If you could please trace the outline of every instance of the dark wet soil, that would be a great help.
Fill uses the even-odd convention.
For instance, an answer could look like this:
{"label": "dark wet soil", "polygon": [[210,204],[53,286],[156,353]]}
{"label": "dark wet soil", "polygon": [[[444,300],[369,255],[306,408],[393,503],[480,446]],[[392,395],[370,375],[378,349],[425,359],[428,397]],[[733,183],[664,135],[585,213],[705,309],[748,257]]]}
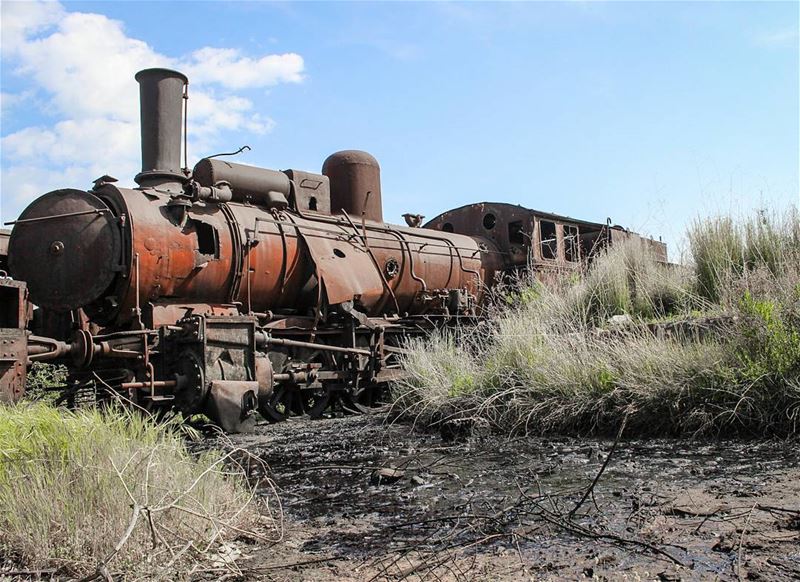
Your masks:
{"label": "dark wet soil", "polygon": [[797,442],[692,441],[680,440],[620,441],[590,495],[575,509],[606,460],[612,441],[568,438],[507,438],[490,435],[475,435],[448,443],[440,434],[426,434],[401,424],[389,425],[383,415],[259,425],[255,434],[235,436],[234,443],[267,461],[284,509],[285,541],[273,546],[250,549],[243,568],[249,578],[284,580],[572,580],[576,579],[685,580],[783,580],[800,578],[800,449]]}

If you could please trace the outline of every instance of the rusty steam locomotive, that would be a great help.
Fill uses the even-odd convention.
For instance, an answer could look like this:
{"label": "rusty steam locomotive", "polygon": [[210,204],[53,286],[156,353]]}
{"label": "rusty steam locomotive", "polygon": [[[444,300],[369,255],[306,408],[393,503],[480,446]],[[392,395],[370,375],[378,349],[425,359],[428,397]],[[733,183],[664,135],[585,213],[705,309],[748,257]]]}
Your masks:
{"label": "rusty steam locomotive", "polygon": [[[203,412],[228,431],[247,431],[255,421],[254,411],[275,422],[291,415],[320,415],[334,402],[351,411],[374,405],[386,383],[402,375],[399,359],[404,339],[447,321],[478,318],[483,297],[500,274],[533,263],[543,268],[569,268],[597,247],[634,234],[610,225],[575,221],[503,204],[478,204],[447,212],[420,228],[418,216],[404,228],[383,222],[379,164],[369,153],[343,150],[328,157],[320,174],[292,169],[277,171],[210,158],[201,159],[191,171],[180,164],[188,81],[184,74],[164,69],[147,69],[135,75],[140,87],[142,164],[135,189],[119,188],[111,176],[100,177],[89,190],[63,189],[47,193],[30,204],[15,222],[8,243],[8,269],[15,281],[2,280],[3,306],[0,388],[6,399],[17,399],[24,387],[24,367],[37,360],[68,364],[67,398],[118,396],[147,409],[176,409],[189,414]],[[29,325],[26,298],[39,308]],[[651,241],[665,255],[662,243]]]}

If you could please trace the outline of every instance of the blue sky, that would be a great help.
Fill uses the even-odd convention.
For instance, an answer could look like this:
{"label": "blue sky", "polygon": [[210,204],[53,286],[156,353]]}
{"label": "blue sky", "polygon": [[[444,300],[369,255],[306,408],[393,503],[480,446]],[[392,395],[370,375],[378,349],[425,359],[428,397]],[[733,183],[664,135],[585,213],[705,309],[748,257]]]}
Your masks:
{"label": "blue sky", "polygon": [[447,209],[480,200],[504,201],[590,220],[613,221],[664,239],[676,250],[686,224],[698,216],[764,207],[783,208],[800,203],[798,3],[379,3],[296,3],[82,2],[41,4],[2,2],[2,219],[13,219],[33,196],[56,187],[88,187],[93,178],[108,172],[130,185],[139,163],[137,87],[131,76],[137,68],[156,65],[178,67],[190,76],[190,158],[251,145],[239,161],[278,169],[293,168],[318,171],[327,155],[339,149],[365,149],[382,163],[385,219],[400,223],[403,211],[421,212],[430,218]]}

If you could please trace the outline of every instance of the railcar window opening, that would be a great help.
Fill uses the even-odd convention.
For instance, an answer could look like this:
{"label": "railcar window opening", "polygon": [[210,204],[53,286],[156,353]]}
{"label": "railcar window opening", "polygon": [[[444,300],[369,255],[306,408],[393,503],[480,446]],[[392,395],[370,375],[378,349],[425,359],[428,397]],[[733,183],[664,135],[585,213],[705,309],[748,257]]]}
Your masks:
{"label": "railcar window opening", "polygon": [[496,219],[495,215],[491,213],[487,213],[483,219],[483,225],[486,230],[491,230],[495,227],[496,223]]}
{"label": "railcar window opening", "polygon": [[454,232],[454,227],[452,223],[448,222],[445,222],[442,227],[442,231],[451,233]]}
{"label": "railcar window opening", "polygon": [[557,234],[556,224],[554,222],[541,220],[540,223],[540,245],[542,258],[547,259],[556,259],[558,255]]}
{"label": "railcar window opening", "polygon": [[198,254],[205,255],[219,260],[220,254],[219,236],[216,228],[209,224],[199,221],[194,221],[198,244]]}
{"label": "railcar window opening", "polygon": [[580,259],[579,240],[579,231],[577,226],[573,225],[564,225],[565,259],[570,262],[576,262]]}
{"label": "railcar window opening", "polygon": [[513,221],[508,223],[508,230],[509,242],[512,244],[517,244],[521,245],[525,244],[525,235],[523,231],[523,221]]}
{"label": "railcar window opening", "polygon": [[581,254],[587,261],[591,261],[605,246],[605,239],[602,229],[594,229],[590,230],[586,229],[580,235],[580,246]]}
{"label": "railcar window opening", "polygon": [[317,199],[314,195],[309,198],[308,208],[312,211],[317,211]]}

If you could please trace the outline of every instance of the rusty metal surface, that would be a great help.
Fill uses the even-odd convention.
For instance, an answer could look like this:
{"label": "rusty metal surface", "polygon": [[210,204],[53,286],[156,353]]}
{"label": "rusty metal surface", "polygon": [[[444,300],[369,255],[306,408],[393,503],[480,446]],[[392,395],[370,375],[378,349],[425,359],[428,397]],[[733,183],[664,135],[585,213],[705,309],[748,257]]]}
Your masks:
{"label": "rusty metal surface", "polygon": [[99,298],[112,281],[120,268],[121,240],[117,222],[106,205],[93,194],[77,190],[65,189],[49,193],[36,200],[23,211],[12,232],[9,244],[9,267],[12,277],[27,282],[32,302],[41,307],[64,311],[79,308]]}
{"label": "rusty metal surface", "polygon": [[[100,321],[130,321],[136,313],[137,296],[139,307],[164,303],[177,307],[183,304],[241,305],[245,312],[260,312],[283,308],[310,309],[323,299],[329,306],[350,301],[370,315],[385,313],[424,313],[432,304],[423,300],[426,292],[441,289],[466,289],[478,298],[500,265],[500,259],[492,240],[350,219],[312,215],[303,217],[291,212],[271,212],[257,206],[236,203],[195,205],[185,210],[180,222],[169,213],[170,196],[150,191],[126,190],[107,183],[95,193],[119,216],[125,215],[123,237],[130,245],[117,258],[127,264],[125,271],[101,270],[104,277],[96,287],[82,290],[89,314]],[[56,258],[44,255],[39,264],[49,267]],[[34,233],[38,230],[30,225],[17,228]],[[75,281],[67,280],[68,288],[77,284],[77,273]],[[318,288],[317,277],[323,281],[322,291]],[[43,277],[43,286],[52,279]],[[153,322],[169,319],[159,316]],[[89,219],[76,216],[73,221]]]}
{"label": "rusty metal surface", "polygon": [[24,329],[0,328],[0,402],[16,402],[24,395],[25,387],[27,360],[27,335]]}
{"label": "rusty metal surface", "polygon": [[333,153],[323,162],[322,173],[330,178],[331,204],[331,210],[333,214],[347,213],[360,220],[362,216],[367,220],[378,222],[383,222],[380,176],[380,167],[376,159],[369,153],[357,150],[347,150]]}
{"label": "rusty metal surface", "polygon": [[240,433],[251,432],[255,426],[256,417],[254,413],[258,402],[257,396],[259,388],[258,382],[252,381],[230,381],[216,380],[211,382],[208,402],[206,408],[206,414],[227,432],[232,433]]}
{"label": "rusty metal surface", "polygon": [[[483,236],[491,239],[504,254],[509,267],[527,267],[530,258],[533,268],[545,271],[575,269],[582,260],[590,260],[593,255],[615,242],[632,238],[640,239],[653,249],[658,260],[667,262],[666,245],[662,242],[644,237],[618,226],[581,220],[504,203],[483,202],[464,206],[442,213],[425,224],[424,228],[473,236]],[[547,231],[551,228],[555,231],[551,236]],[[545,241],[552,239],[552,246]],[[570,241],[574,237],[574,246]]]}
{"label": "rusty metal surface", "polygon": [[150,303],[145,309],[145,322],[148,327],[155,329],[167,325],[171,325],[184,318],[193,315],[234,317],[240,314],[239,310],[235,305],[196,303],[192,303],[184,301],[172,302],[161,301],[154,303]]}
{"label": "rusty metal surface", "polygon": [[294,219],[324,283],[325,294],[330,305],[351,301],[369,315],[384,313],[424,313],[428,307],[423,300],[426,292],[438,289],[466,289],[478,297],[482,295],[484,283],[490,282],[497,267],[497,253],[492,253],[493,245],[469,237],[365,222],[364,228],[347,220],[331,219],[329,231],[320,232],[305,228],[309,223]]}
{"label": "rusty metal surface", "polygon": [[14,402],[20,399],[25,391],[26,370],[28,357],[27,348],[27,334],[26,327],[28,316],[28,307],[26,285],[22,282],[0,277],[0,402]]}
{"label": "rusty metal surface", "polygon": [[314,212],[322,214],[331,214],[331,205],[330,182],[328,176],[293,169],[289,169],[284,172],[291,179],[293,186],[295,207],[301,212]]}

